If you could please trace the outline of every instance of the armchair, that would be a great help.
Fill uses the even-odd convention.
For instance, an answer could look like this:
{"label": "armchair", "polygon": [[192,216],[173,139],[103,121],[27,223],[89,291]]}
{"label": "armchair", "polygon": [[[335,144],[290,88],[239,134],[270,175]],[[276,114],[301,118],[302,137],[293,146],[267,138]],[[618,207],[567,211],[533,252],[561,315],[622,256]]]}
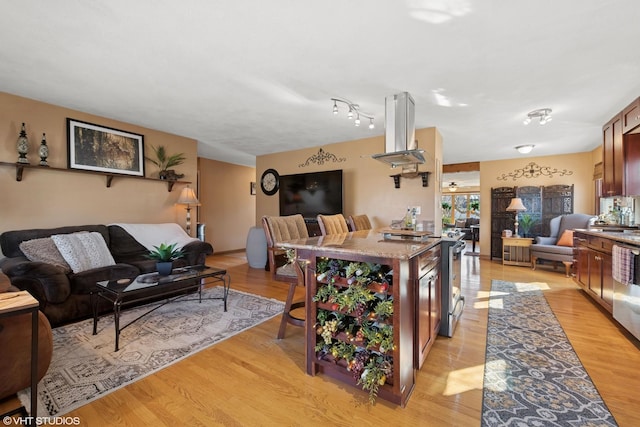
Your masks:
{"label": "armchair", "polygon": [[558,216],[550,219],[550,236],[537,236],[534,244],[530,248],[532,267],[535,271],[537,260],[540,259],[551,261],[555,263],[562,262],[565,266],[565,273],[568,278],[574,261],[573,252],[573,244],[572,233],[574,229],[580,229],[587,228],[598,218],[592,215],[578,213]]}

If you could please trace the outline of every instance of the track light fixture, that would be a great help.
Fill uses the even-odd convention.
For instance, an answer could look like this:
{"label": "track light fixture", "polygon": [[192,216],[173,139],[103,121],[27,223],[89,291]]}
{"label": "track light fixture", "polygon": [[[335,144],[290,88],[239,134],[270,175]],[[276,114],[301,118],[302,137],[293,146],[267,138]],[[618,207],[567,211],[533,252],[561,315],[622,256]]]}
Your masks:
{"label": "track light fixture", "polygon": [[533,119],[539,119],[540,125],[543,125],[552,120],[551,114],[553,109],[547,108],[540,109],[534,110],[528,113],[527,118],[523,121],[524,125],[528,125]]}
{"label": "track light fixture", "polygon": [[373,115],[361,111],[359,105],[352,102],[344,98],[330,98],[334,103],[333,110],[333,114],[336,115],[339,113],[338,102],[345,104],[349,109],[347,114],[347,118],[351,120],[355,117],[354,123],[356,127],[360,126],[361,122],[360,116],[370,120],[369,121],[368,129],[375,129],[374,119]]}
{"label": "track light fixture", "polygon": [[455,182],[451,182],[449,186],[449,190],[452,192],[455,192],[457,189],[457,184]]}

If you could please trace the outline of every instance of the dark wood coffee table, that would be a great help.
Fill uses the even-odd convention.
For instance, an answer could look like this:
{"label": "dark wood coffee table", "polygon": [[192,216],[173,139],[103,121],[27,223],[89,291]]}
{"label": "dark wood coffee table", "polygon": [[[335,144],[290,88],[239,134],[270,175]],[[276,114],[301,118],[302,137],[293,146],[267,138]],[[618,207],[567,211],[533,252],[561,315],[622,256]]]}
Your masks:
{"label": "dark wood coffee table", "polygon": [[[119,351],[119,336],[121,331],[138,320],[170,302],[178,300],[184,301],[193,300],[184,298],[198,292],[198,302],[202,301],[202,288],[206,285],[217,282],[223,282],[223,296],[206,298],[204,299],[221,299],[224,303],[224,311],[227,312],[227,301],[230,285],[230,277],[224,269],[200,265],[174,269],[169,276],[161,276],[157,273],[142,274],[134,278],[96,282],[96,291],[91,293],[93,309],[93,335],[97,335],[97,324],[99,319],[98,308],[99,297],[113,303],[113,309],[115,333],[115,351]],[[156,306],[120,328],[120,316],[123,306],[148,301],[160,300],[164,297],[168,297]]]}

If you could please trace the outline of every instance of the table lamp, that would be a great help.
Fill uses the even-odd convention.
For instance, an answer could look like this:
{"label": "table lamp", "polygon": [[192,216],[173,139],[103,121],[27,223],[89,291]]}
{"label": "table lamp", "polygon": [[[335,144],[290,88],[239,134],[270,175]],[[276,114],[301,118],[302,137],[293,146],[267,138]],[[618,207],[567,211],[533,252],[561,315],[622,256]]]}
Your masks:
{"label": "table lamp", "polygon": [[186,231],[189,236],[191,236],[191,224],[190,211],[192,206],[200,206],[201,204],[198,200],[192,188],[187,185],[182,191],[176,204],[181,205],[185,205],[187,213],[186,214]]}
{"label": "table lamp", "polygon": [[505,209],[508,211],[514,211],[515,213],[515,224],[514,222],[515,230],[515,236],[513,237],[520,237],[518,233],[518,213],[524,211],[526,211],[526,207],[523,204],[521,198],[512,198],[510,203],[508,207]]}

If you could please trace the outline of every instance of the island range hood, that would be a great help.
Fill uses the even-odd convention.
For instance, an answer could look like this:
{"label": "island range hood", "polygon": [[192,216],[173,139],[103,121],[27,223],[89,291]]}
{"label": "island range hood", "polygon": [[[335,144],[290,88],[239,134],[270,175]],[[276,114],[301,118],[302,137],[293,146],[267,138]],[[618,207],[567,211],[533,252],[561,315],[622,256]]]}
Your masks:
{"label": "island range hood", "polygon": [[383,162],[393,167],[425,164],[425,159],[423,155],[424,151],[417,148],[417,143],[415,139],[415,103],[408,91],[385,97],[385,153],[377,154],[372,155],[372,158]]}

